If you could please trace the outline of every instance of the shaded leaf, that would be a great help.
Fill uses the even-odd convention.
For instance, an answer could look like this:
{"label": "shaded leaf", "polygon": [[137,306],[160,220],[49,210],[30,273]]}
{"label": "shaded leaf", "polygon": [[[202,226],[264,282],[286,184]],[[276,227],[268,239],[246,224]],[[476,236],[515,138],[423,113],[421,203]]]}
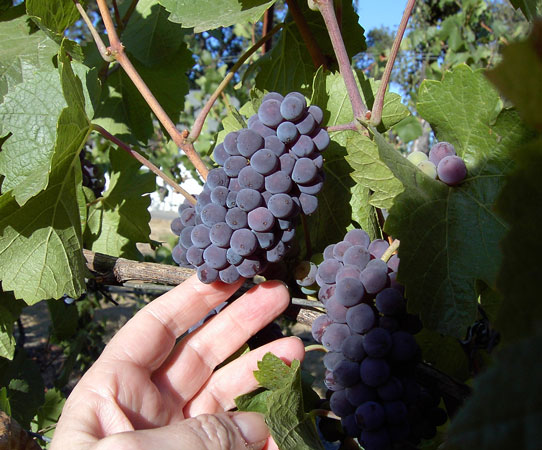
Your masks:
{"label": "shaded leaf", "polygon": [[3,292],[0,287],[0,356],[9,360],[13,359],[16,343],[13,334],[13,325],[19,316],[25,304],[20,300],[15,299],[15,298],[11,292]]}
{"label": "shaded leaf", "polygon": [[542,0],[510,0],[510,2],[516,9],[520,8],[526,18],[532,21],[537,17],[542,17]]}
{"label": "shaded leaf", "polygon": [[351,190],[352,194],[350,203],[352,211],[352,220],[356,221],[370,236],[371,240],[380,239],[382,238],[382,231],[381,231],[376,211],[374,207],[370,205],[370,190],[364,187],[360,184],[356,184]]}
{"label": "shaded leaf", "polygon": [[28,15],[38,18],[42,25],[57,34],[62,34],[67,28],[75,23],[80,17],[80,15],[74,4],[73,0],[26,0],[26,7]]}

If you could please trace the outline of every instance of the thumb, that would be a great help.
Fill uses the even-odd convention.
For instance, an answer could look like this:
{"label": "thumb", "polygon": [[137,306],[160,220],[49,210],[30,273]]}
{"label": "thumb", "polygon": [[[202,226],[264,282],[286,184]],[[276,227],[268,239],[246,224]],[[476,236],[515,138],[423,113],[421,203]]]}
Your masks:
{"label": "thumb", "polygon": [[109,436],[103,440],[96,446],[96,450],[122,449],[141,450],[152,448],[158,448],[165,450],[189,449],[194,450],[262,450],[269,439],[269,431],[262,415],[254,412],[225,412],[214,414],[204,414],[164,427],[120,433]]}

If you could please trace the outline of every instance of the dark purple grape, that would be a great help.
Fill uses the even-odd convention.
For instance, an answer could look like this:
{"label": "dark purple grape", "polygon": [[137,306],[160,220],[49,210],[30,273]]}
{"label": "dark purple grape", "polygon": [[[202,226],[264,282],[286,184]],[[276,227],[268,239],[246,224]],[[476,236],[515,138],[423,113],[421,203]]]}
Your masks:
{"label": "dark purple grape", "polygon": [[233,208],[228,210],[226,214],[225,221],[232,230],[236,230],[248,227],[248,222],[247,213],[237,206]]}
{"label": "dark purple grape", "polygon": [[175,262],[176,263],[181,266],[185,266],[189,264],[189,262],[187,258],[186,257],[186,250],[182,247],[183,246],[177,245],[173,248],[172,253],[172,258]]}
{"label": "dark purple grape", "polygon": [[352,331],[356,332],[361,334],[366,333],[374,326],[376,319],[375,314],[371,307],[365,303],[361,303],[361,304],[348,308],[348,312],[346,314],[346,322]]}
{"label": "dark purple grape", "polygon": [[253,189],[259,191],[264,187],[264,176],[256,171],[255,169],[250,166],[242,168],[238,176],[238,181],[241,188],[246,188]]}
{"label": "dark purple grape", "polygon": [[361,271],[360,279],[364,286],[367,293],[371,294],[375,294],[385,288],[389,281],[387,273],[387,266],[383,271],[381,268],[373,266],[374,267],[367,267]]}
{"label": "dark purple grape", "polygon": [[337,382],[334,377],[333,372],[326,370],[324,378],[324,383],[327,388],[331,391],[339,391],[344,389],[344,387]]}
{"label": "dark purple grape", "polygon": [[213,225],[210,230],[209,235],[210,240],[212,244],[217,246],[226,248],[229,247],[230,238],[233,232],[232,228],[228,224],[224,222],[220,222]]}
{"label": "dark purple grape", "polygon": [[398,271],[400,260],[397,254],[395,254],[391,256],[387,263],[389,270],[396,272]]}
{"label": "dark purple grape", "polygon": [[295,208],[295,204],[292,199],[292,197],[287,194],[281,193],[270,196],[267,206],[270,212],[274,217],[281,218],[287,218],[294,212]]}
{"label": "dark purple grape", "polygon": [[227,253],[226,256],[227,260],[231,265],[235,265],[236,266],[242,263],[244,259],[243,257],[239,255],[231,248],[231,247],[227,249]]}
{"label": "dark purple grape", "polygon": [[284,243],[288,243],[292,241],[295,236],[295,229],[293,228],[291,229],[283,230],[280,240]]}
{"label": "dark purple grape", "polygon": [[318,200],[316,196],[303,193],[302,192],[299,196],[300,203],[303,214],[308,215],[313,214],[317,210],[318,206]]}
{"label": "dark purple grape", "polygon": [[250,161],[251,167],[257,172],[263,175],[267,175],[272,173],[279,165],[279,160],[276,154],[270,150],[266,149],[261,149],[252,155]]}
{"label": "dark purple grape", "polygon": [[395,425],[400,424],[405,422],[407,418],[407,408],[404,402],[400,401],[394,401],[390,402],[385,402],[384,407],[386,414],[387,422]]}
{"label": "dark purple grape", "polygon": [[275,99],[264,100],[260,106],[258,110],[258,117],[261,123],[268,127],[275,128],[283,121],[283,117],[280,112],[281,102]]}
{"label": "dark purple grape", "polygon": [[[357,422],[360,427],[364,430],[374,430],[379,428],[383,426],[386,419],[386,415],[384,407],[379,403],[375,401],[368,401],[358,406],[355,412]],[[370,450],[370,446],[368,449]]]}
{"label": "dark purple grape", "polygon": [[341,262],[334,259],[326,259],[319,265],[318,270],[318,275],[325,283],[330,284],[335,283],[337,273],[342,266]]}
{"label": "dark purple grape", "polygon": [[346,323],[347,308],[337,301],[335,297],[331,297],[326,303],[326,308],[328,316],[333,319],[334,322],[339,323]]}
{"label": "dark purple grape", "polygon": [[216,163],[221,166],[224,166],[226,159],[230,156],[226,151],[222,142],[221,144],[216,145],[213,151],[213,158]]}
{"label": "dark purple grape", "polygon": [[223,144],[225,151],[230,155],[237,156],[235,155],[240,155],[237,148],[237,140],[238,132],[234,131],[227,134],[224,139]]}
{"label": "dark purple grape", "polygon": [[[337,364],[341,361],[345,359],[345,358],[341,352],[328,352],[323,356],[323,361],[324,365],[327,369],[332,371]],[[325,317],[323,316],[318,316],[321,317]]]}
{"label": "dark purple grape", "polygon": [[445,183],[450,186],[454,186],[462,182],[465,178],[467,174],[467,170],[466,166],[464,162],[460,157],[456,156],[447,156],[441,160],[438,164],[437,169],[437,174],[439,179]]}
{"label": "dark purple grape", "polygon": [[227,267],[226,268],[219,271],[219,276],[220,280],[227,284],[232,284],[236,282],[240,277],[239,273],[234,265],[231,265]]}
{"label": "dark purple grape", "polygon": [[345,433],[349,436],[356,438],[360,436],[361,431],[355,420],[355,416],[356,415],[352,414],[341,418],[341,425]]}
{"label": "dark purple grape", "polygon": [[[367,249],[361,245],[352,245],[346,249],[342,258],[344,265],[351,265],[357,267],[360,271],[364,269],[369,262],[371,257]],[[342,242],[347,242],[351,244],[351,242],[347,241]]]}
{"label": "dark purple grape", "polygon": [[293,228],[293,224],[291,220],[287,219],[280,219],[276,219],[280,229],[283,230],[289,230]]}
{"label": "dark purple grape", "polygon": [[334,245],[336,244],[331,244],[327,246],[326,246],[323,253],[323,256],[325,260],[330,259],[334,259],[333,253]]}
{"label": "dark purple grape", "polygon": [[319,290],[318,297],[321,302],[325,304],[334,294],[336,288],[335,284],[325,284],[321,286]]}
{"label": "dark purple grape", "polygon": [[185,226],[182,222],[181,217],[177,217],[171,222],[170,227],[173,233],[178,236],[180,235]]}
{"label": "dark purple grape", "polygon": [[312,336],[316,342],[321,343],[323,334],[324,334],[326,328],[334,322],[326,315],[324,314],[319,316],[313,321],[312,326]]}
{"label": "dark purple grape", "polygon": [[[333,392],[330,398],[330,407],[331,411],[340,417],[344,417],[348,415],[353,413],[355,408],[348,402],[345,390],[341,390],[339,391]],[[334,374],[334,375],[336,379],[336,374]]]}
{"label": "dark purple grape", "polygon": [[333,257],[338,260],[343,262],[344,264],[343,258],[344,254],[352,245],[352,244],[346,241],[341,241],[337,243],[336,243],[333,250]]}
{"label": "dark purple grape", "polygon": [[251,230],[244,228],[233,231],[230,241],[231,248],[238,254],[245,257],[252,254],[257,248],[257,240],[254,234]]}
{"label": "dark purple grape", "polygon": [[390,334],[387,330],[378,327],[374,328],[367,333],[364,338],[364,349],[369,357],[374,358],[384,358],[390,351],[392,347],[392,339]]}
{"label": "dark purple grape", "polygon": [[219,270],[225,268],[227,265],[226,253],[226,249],[217,246],[212,244],[206,248],[203,253],[203,258],[208,267]]}
{"label": "dark purple grape", "polygon": [[288,247],[284,242],[280,241],[279,241],[274,247],[266,251],[266,258],[268,262],[277,262],[281,260],[286,254],[289,248]]}
{"label": "dark purple grape", "polygon": [[226,160],[224,164],[224,172],[230,177],[237,177],[240,171],[248,165],[249,161],[243,156],[229,156]]}
{"label": "dark purple grape", "polygon": [[220,222],[224,222],[227,210],[223,206],[217,205],[219,204],[210,203],[203,208],[201,212],[201,218],[204,224],[210,228],[215,224]]}
{"label": "dark purple grape", "polygon": [[222,168],[217,168],[210,170],[207,177],[206,184],[211,191],[218,186],[223,186],[227,187],[229,183],[229,177]]}
{"label": "dark purple grape", "polygon": [[197,275],[199,279],[202,283],[209,284],[217,280],[218,276],[218,272],[217,270],[210,267],[208,265],[204,263],[197,268]]}
{"label": "dark purple grape", "polygon": [[347,388],[346,389],[347,397],[349,401],[352,405],[356,407],[366,402],[370,401],[374,401],[378,399],[375,389],[368,386],[361,382]]}
{"label": "dark purple grape", "polygon": [[264,141],[264,147],[272,151],[279,157],[285,153],[286,149],[284,143],[280,141],[278,137],[274,135],[270,136],[267,136]]}
{"label": "dark purple grape", "polygon": [[287,121],[280,124],[277,129],[277,137],[282,143],[287,144],[291,144],[295,142],[299,136],[299,132],[297,127],[291,122]]}
{"label": "dark purple grape", "polygon": [[387,450],[391,449],[391,440],[388,431],[384,428],[373,430],[362,430],[360,437],[360,441],[365,450]]}
{"label": "dark purple grape", "polygon": [[405,290],[404,286],[402,284],[397,281],[397,272],[391,272],[387,275],[390,281],[390,287],[395,289],[398,290],[404,297]]}
{"label": "dark purple grape", "polygon": [[400,314],[404,312],[406,306],[404,298],[398,290],[391,288],[386,288],[377,294],[375,300],[376,307],[381,314],[391,315]]}
{"label": "dark purple grape", "polygon": [[261,135],[264,138],[271,136],[275,136],[275,130],[265,125],[259,120],[257,115],[253,115],[249,120],[247,124],[249,129],[250,129]]}
{"label": "dark purple grape", "polygon": [[308,135],[312,133],[317,125],[315,120],[313,116],[311,114],[307,114],[302,120],[295,124],[300,134],[304,135]]}
{"label": "dark purple grape", "polygon": [[257,190],[253,189],[244,188],[239,191],[237,195],[236,200],[237,207],[246,212],[252,211],[254,209],[262,205],[263,199],[261,194]]}
{"label": "dark purple grape", "polygon": [[352,307],[360,303],[365,293],[363,285],[359,279],[353,278],[344,278],[337,282],[334,297],[340,303],[346,307]]}
{"label": "dark purple grape", "polygon": [[272,99],[276,100],[280,102],[282,101],[284,97],[279,93],[275,92],[269,92],[262,98],[262,102]]}
{"label": "dark purple grape", "polygon": [[292,156],[291,155],[286,153],[286,154],[281,155],[279,159],[280,163],[280,170],[286,174],[290,176],[292,174],[294,166],[295,166],[296,159]]}
{"label": "dark purple grape", "polygon": [[316,122],[318,126],[322,123],[324,114],[321,108],[315,105],[311,105],[308,109],[308,113],[312,115]]}
{"label": "dark purple grape", "polygon": [[329,135],[326,130],[322,129],[319,129],[318,131],[314,133],[311,137],[313,141],[315,146],[319,151],[323,151],[324,150],[329,146],[330,142],[330,140]]}
{"label": "dark purple grape", "polygon": [[298,185],[299,190],[302,194],[303,193],[315,196],[316,195],[322,190],[323,186],[323,180],[321,176],[317,176],[317,178],[310,183],[305,185]]}
{"label": "dark purple grape", "polygon": [[305,135],[301,135],[294,145],[292,147],[292,152],[300,158],[307,157],[313,153],[315,148],[315,145],[313,141],[310,137]]}
{"label": "dark purple grape", "polygon": [[375,259],[380,259],[385,252],[389,247],[389,243],[386,241],[382,239],[376,239],[370,243],[368,249],[371,255],[373,255]]}
{"label": "dark purple grape", "polygon": [[350,331],[347,325],[343,324],[333,323],[328,325],[322,337],[321,342],[327,350],[332,351],[340,351],[341,346],[343,341],[350,335]]}
{"label": "dark purple grape", "polygon": [[225,206],[229,209],[231,209],[237,206],[236,200],[237,198],[237,192],[235,191],[230,191],[226,199],[226,204]]}
{"label": "dark purple grape", "polygon": [[278,171],[265,177],[265,189],[272,194],[287,193],[291,190],[292,186],[292,181],[289,175],[282,171]]}
{"label": "dark purple grape", "polygon": [[367,357],[361,362],[360,369],[360,373],[362,381],[369,386],[377,387],[385,383],[388,379],[390,375],[390,367],[386,360],[382,359],[378,359]]}
{"label": "dark purple grape", "polygon": [[[352,386],[360,381],[360,365],[358,362],[347,360],[339,361],[333,370],[333,374],[336,381],[341,385],[345,387]],[[323,338],[325,340],[325,334]]]}
{"label": "dark purple grape", "polygon": [[[344,356],[349,359],[355,361],[360,362],[365,358],[366,354],[363,345],[364,338],[361,334],[354,333],[348,337],[344,340],[341,346],[341,351]],[[333,300],[331,298],[326,305],[326,309],[328,304]]]}
{"label": "dark purple grape", "polygon": [[456,152],[454,147],[452,144],[443,141],[436,144],[432,146],[429,152],[429,160],[438,167],[439,162],[444,158],[448,156],[455,156]]}
{"label": "dark purple grape", "polygon": [[242,263],[237,266],[237,269],[240,275],[246,278],[251,278],[263,271],[265,267],[264,263],[259,259],[261,258],[251,256],[244,259]]}
{"label": "dark purple grape", "polygon": [[180,218],[181,222],[184,227],[190,226],[194,226],[195,224],[195,220],[196,212],[194,208],[188,208],[184,209],[180,216]]}
{"label": "dark purple grape", "polygon": [[310,158],[301,158],[296,161],[292,174],[292,180],[297,183],[302,184],[307,184],[314,180],[318,174],[318,170]]}
{"label": "dark purple grape", "polygon": [[238,192],[241,188],[240,186],[237,178],[231,178],[228,186],[229,190],[234,192]]}
{"label": "dark purple grape", "polygon": [[192,244],[191,235],[192,231],[194,228],[194,226],[189,226],[184,228],[181,232],[179,240],[179,244],[181,244],[185,249],[189,248]]}
{"label": "dark purple grape", "polygon": [[266,232],[270,230],[274,226],[275,222],[275,217],[268,208],[262,207],[258,207],[248,213],[248,224],[251,229],[257,232]]}
{"label": "dark purple grape", "polygon": [[412,360],[417,354],[419,350],[419,347],[414,338],[411,334],[403,331],[397,331],[392,334],[392,345],[391,358],[395,361],[404,362]]}
{"label": "dark purple grape", "polygon": [[[223,186],[219,186],[212,190],[211,195],[211,199],[212,203],[222,206],[226,206],[226,203],[227,197],[229,193],[229,189]],[[194,210],[194,214],[195,216],[195,212]]]}
{"label": "dark purple grape", "polygon": [[388,316],[383,316],[379,318],[379,325],[380,327],[385,329],[391,333],[392,333],[398,330],[400,325],[399,326],[399,322],[396,317]]}
{"label": "dark purple grape", "polygon": [[203,251],[202,249],[195,246],[192,246],[187,249],[186,253],[186,257],[189,263],[194,266],[197,267],[204,263],[203,256]]}
{"label": "dark purple grape", "polygon": [[272,231],[268,232],[258,232],[254,231],[254,233],[258,241],[259,247],[265,250],[272,248],[275,244],[276,245],[277,240],[277,236],[276,233]]}
{"label": "dark purple grape", "polygon": [[323,167],[324,160],[322,155],[314,153],[310,155],[309,156],[315,165],[318,169],[322,169]]}
{"label": "dark purple grape", "polygon": [[306,103],[305,98],[301,99],[300,96],[288,94],[283,100],[280,105],[280,112],[283,118],[287,120],[294,121],[298,120],[302,116],[304,112],[306,107]]}
{"label": "dark purple grape", "polygon": [[341,280],[347,278],[354,278],[359,279],[360,274],[361,272],[357,267],[350,265],[345,265],[337,272],[336,279],[336,283],[337,283]]}
{"label": "dark purple grape", "polygon": [[237,137],[237,148],[240,154],[247,158],[249,158],[257,151],[264,146],[264,140],[262,136],[254,131],[249,129],[244,129],[240,131]]}
{"label": "dark purple grape", "polygon": [[404,392],[403,385],[399,378],[391,376],[386,383],[382,385],[377,388],[377,392],[380,398],[384,401],[391,401],[398,400],[402,398]]}

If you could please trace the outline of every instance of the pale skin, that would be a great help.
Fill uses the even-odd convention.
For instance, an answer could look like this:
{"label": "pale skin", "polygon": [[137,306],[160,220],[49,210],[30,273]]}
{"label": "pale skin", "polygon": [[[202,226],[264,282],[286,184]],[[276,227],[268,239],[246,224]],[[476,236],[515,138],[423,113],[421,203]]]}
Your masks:
{"label": "pale skin", "polygon": [[114,336],[98,359],[76,386],[67,400],[53,438],[51,450],[77,449],[88,450],[121,449],[250,449],[277,449],[260,415],[256,413],[239,413],[227,412],[235,408],[234,398],[259,387],[252,373],[265,353],[272,352],[289,364],[294,359],[303,360],[304,350],[302,342],[294,337],[280,339],[250,352],[215,371],[217,366],[244,344],[249,338],[284,311],[289,301],[288,291],[281,282],[268,282],[253,288],[195,331],[176,344],[176,340],[191,326],[234,293],[241,284],[229,285],[218,282],[206,286],[193,277],[155,300],[141,310]]}

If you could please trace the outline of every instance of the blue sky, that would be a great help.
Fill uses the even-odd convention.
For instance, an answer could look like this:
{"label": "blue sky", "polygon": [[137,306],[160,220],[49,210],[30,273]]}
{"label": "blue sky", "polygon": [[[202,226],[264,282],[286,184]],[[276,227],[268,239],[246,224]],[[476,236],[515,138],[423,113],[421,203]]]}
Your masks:
{"label": "blue sky", "polygon": [[360,19],[359,23],[367,30],[383,25],[392,28],[397,27],[401,19],[407,0],[358,0],[358,12]]}

